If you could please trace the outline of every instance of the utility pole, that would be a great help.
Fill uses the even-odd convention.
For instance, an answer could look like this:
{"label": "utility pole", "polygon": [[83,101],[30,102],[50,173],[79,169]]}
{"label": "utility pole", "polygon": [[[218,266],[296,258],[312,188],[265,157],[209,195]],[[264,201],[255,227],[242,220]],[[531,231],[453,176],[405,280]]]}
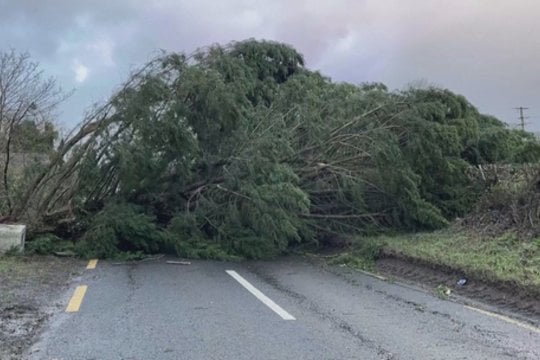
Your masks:
{"label": "utility pole", "polygon": [[524,116],[524,110],[528,110],[530,108],[521,106],[519,107],[513,108],[519,111],[519,116],[521,128],[524,132],[525,128],[525,119],[526,119],[530,118],[528,116]]}

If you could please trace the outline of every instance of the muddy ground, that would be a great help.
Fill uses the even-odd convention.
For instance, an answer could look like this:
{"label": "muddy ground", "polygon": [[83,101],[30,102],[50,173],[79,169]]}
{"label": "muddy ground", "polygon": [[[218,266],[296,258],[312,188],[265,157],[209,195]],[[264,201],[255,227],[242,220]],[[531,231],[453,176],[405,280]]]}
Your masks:
{"label": "muddy ground", "polygon": [[[422,264],[409,259],[394,257],[385,257],[377,260],[375,269],[377,273],[422,287],[437,294],[436,287],[443,286],[451,290],[451,296],[462,302],[467,302],[467,299],[472,299],[488,305],[494,306],[496,311],[519,316],[523,319],[536,325],[540,324],[540,298],[538,294],[539,289],[525,289],[511,283],[492,283],[478,280],[466,274],[428,264]],[[460,279],[466,279],[466,283],[461,286],[457,284]]]}
{"label": "muddy ground", "polygon": [[32,344],[49,315],[63,305],[58,301],[61,294],[66,290],[71,278],[80,274],[84,268],[84,263],[79,260],[49,256],[13,256],[9,257],[0,257],[0,360],[19,360],[23,351]]}

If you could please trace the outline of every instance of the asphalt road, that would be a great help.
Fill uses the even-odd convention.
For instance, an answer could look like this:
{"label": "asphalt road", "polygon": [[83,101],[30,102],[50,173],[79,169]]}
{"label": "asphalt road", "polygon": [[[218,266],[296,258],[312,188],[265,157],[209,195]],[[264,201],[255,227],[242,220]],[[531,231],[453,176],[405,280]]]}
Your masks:
{"label": "asphalt road", "polygon": [[94,270],[86,270],[83,276],[75,280],[71,289],[62,301],[66,307],[77,286],[86,285],[87,289],[79,308],[72,312],[59,312],[52,317],[40,339],[24,358],[30,359],[83,360],[129,359],[133,360],[172,359],[418,359],[540,359],[540,329],[474,310],[458,303],[443,300],[413,288],[379,280],[361,273],[328,269],[295,259],[286,259],[272,262],[232,263],[198,261],[188,265],[171,265],[162,260],[123,266],[100,261]]}

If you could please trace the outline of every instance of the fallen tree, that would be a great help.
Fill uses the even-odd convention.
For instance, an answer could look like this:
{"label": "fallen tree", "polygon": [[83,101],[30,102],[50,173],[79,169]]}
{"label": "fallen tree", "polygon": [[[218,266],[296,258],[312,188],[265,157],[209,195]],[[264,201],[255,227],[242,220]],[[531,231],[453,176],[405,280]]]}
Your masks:
{"label": "fallen tree", "polygon": [[[482,115],[461,96],[436,88],[390,92],[381,84],[354,85],[337,83],[305,68],[303,57],[293,49],[282,44],[249,40],[224,46],[213,46],[192,55],[166,54],[152,61],[132,76],[103,106],[96,108],[71,135],[62,141],[48,165],[30,176],[16,206],[5,219],[30,221],[36,231],[52,231],[79,239],[79,248],[86,254],[109,256],[120,250],[152,252],[170,250],[192,257],[268,256],[285,250],[292,244],[320,241],[352,233],[372,233],[390,229],[410,230],[438,228],[454,217],[468,212],[481,192],[465,171],[469,166],[489,161],[523,161],[539,158],[540,146],[528,134],[507,129],[499,120]],[[498,143],[515,141],[504,153]]]}

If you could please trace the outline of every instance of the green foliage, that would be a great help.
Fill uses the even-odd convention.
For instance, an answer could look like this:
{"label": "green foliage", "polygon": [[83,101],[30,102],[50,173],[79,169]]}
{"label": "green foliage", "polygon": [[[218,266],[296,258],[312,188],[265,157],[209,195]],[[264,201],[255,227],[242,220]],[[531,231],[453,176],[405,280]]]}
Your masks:
{"label": "green foliage", "polygon": [[248,40],[224,46],[215,45],[197,52],[191,58],[181,54],[168,54],[154,61],[125,88],[113,97],[108,126],[100,132],[94,149],[88,151],[79,168],[81,181],[75,198],[77,206],[92,219],[79,247],[81,253],[112,257],[118,251],[174,251],[182,256],[201,258],[263,258],[285,252],[290,246],[311,242],[328,234],[373,234],[387,229],[408,230],[434,229],[446,226],[449,220],[469,212],[483,190],[466,175],[469,166],[494,162],[525,162],[540,159],[540,145],[530,134],[508,130],[500,120],[482,114],[462,96],[443,89],[431,88],[393,92],[380,83],[355,85],[338,83],[305,68],[303,56],[287,45],[265,41]]}
{"label": "green foliage", "polygon": [[93,218],[87,231],[82,238],[76,245],[76,250],[79,255],[83,257],[93,257],[100,258],[115,257],[119,251],[129,252],[134,252],[141,251],[145,253],[156,253],[163,245],[164,237],[154,222],[154,218],[142,212],[140,208],[133,205],[118,203],[112,203],[107,206]]}
{"label": "green foliage", "polygon": [[235,256],[231,255],[224,249],[220,243],[213,241],[207,239],[198,227],[198,222],[194,215],[190,213],[183,213],[173,218],[167,230],[168,245],[169,249],[174,251],[178,256],[197,259],[236,260]]}
{"label": "green foliage", "polygon": [[361,238],[356,241],[348,251],[332,259],[330,263],[338,265],[344,265],[363,270],[373,270],[376,260],[380,257],[382,250],[382,245],[378,242],[370,238]]}
{"label": "green foliage", "polygon": [[438,297],[443,300],[448,300],[451,293],[452,292],[450,288],[444,285],[440,284],[434,290],[434,294]]}
{"label": "green foliage", "polygon": [[304,64],[303,56],[291,47],[283,44],[271,41],[258,41],[251,39],[234,44],[229,54],[235,58],[240,58],[249,69],[254,72],[259,80],[263,81],[269,78],[279,84],[284,82],[302,68]]}
{"label": "green foliage", "polygon": [[61,252],[73,249],[73,243],[69,241],[66,241],[57,236],[53,234],[47,233],[49,234],[43,234],[29,240],[26,244],[26,253],[32,254],[45,255],[52,254],[55,252]]}
{"label": "green foliage", "polygon": [[12,141],[13,145],[12,151],[22,153],[50,153],[54,148],[54,142],[58,135],[57,129],[55,127],[51,122],[46,122],[39,127],[33,120],[25,120],[15,125],[13,131],[13,137]]}
{"label": "green foliage", "polygon": [[290,243],[296,243],[300,242],[305,231],[305,221],[300,217],[309,211],[309,197],[297,186],[299,180],[289,166],[259,162],[254,164],[248,163],[238,164],[240,171],[251,172],[251,176],[240,182],[233,178],[217,188],[216,199],[228,208],[226,212],[215,216],[219,229],[219,238],[225,241],[234,253],[251,258],[259,258],[271,256],[286,249]]}

